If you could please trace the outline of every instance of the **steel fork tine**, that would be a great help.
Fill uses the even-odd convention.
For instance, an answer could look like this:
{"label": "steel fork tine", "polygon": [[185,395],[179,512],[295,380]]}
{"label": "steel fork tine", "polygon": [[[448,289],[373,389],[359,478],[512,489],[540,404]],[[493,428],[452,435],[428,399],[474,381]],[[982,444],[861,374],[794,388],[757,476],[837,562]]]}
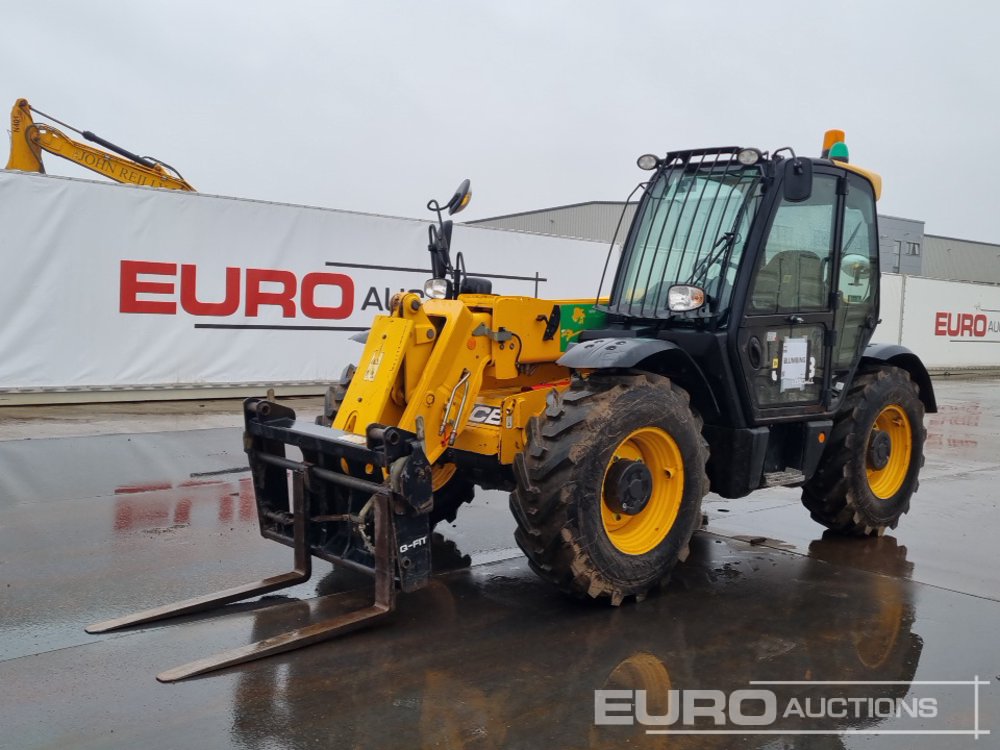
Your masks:
{"label": "steel fork tine", "polygon": [[[375,496],[376,573],[375,580],[375,601],[370,607],[350,612],[241,647],[195,661],[160,673],[156,678],[161,682],[173,682],[311,645],[367,626],[374,620],[383,618],[393,612],[395,605],[394,558],[387,495],[381,493]],[[328,595],[320,600],[337,595]]]}
{"label": "steel fork tine", "polygon": [[311,557],[308,546],[307,529],[309,510],[308,495],[304,491],[304,484],[301,472],[294,472],[292,486],[294,557],[295,566],[293,571],[221,591],[150,609],[85,627],[86,632],[94,634],[108,632],[135,625],[144,624],[178,616],[212,609],[227,604],[292,586],[307,581],[311,575]]}

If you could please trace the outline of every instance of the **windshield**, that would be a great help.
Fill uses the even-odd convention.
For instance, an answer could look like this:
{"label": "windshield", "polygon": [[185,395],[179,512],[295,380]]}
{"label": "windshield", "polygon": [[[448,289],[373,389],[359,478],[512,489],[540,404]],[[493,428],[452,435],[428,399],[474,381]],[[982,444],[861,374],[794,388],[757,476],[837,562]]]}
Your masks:
{"label": "windshield", "polygon": [[692,284],[703,288],[709,297],[709,310],[717,314],[728,307],[736,272],[760,197],[760,171],[758,167],[744,167],[733,161],[705,163],[703,156],[700,163],[676,158],[672,164],[659,173],[643,197],[626,241],[608,308],[610,312],[644,318],[668,317],[667,291],[673,284]]}

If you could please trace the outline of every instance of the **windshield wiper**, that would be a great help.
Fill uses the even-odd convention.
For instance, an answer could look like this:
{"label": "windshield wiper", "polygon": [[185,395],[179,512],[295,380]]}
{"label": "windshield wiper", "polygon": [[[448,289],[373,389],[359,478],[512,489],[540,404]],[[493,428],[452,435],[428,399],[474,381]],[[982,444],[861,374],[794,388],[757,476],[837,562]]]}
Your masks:
{"label": "windshield wiper", "polygon": [[726,253],[730,252],[739,236],[736,232],[726,232],[719,237],[714,245],[711,253],[704,258],[693,270],[692,275],[686,283],[690,285],[696,285],[699,280],[703,278],[707,281],[707,273],[715,263],[718,260]]}

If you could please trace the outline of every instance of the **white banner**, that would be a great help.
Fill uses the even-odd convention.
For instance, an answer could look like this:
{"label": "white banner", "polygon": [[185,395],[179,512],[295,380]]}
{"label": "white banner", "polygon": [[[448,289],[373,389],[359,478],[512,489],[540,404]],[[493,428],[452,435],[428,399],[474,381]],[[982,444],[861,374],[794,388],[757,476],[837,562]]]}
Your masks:
{"label": "white banner", "polygon": [[[360,354],[360,345],[347,339],[367,327],[376,313],[385,311],[390,297],[402,289],[420,289],[429,275],[427,221],[403,219],[46,176],[0,171],[0,311],[0,391],[77,388],[168,387],[329,381]],[[496,293],[554,298],[595,296],[608,248],[598,243],[455,225],[452,252],[463,251],[469,274],[490,277]]]}
{"label": "white banner", "polygon": [[[430,272],[425,221],[210,196],[0,170],[0,312],[0,395],[43,390],[142,389],[273,383],[312,383],[333,380],[361,351],[348,337],[363,329],[400,289],[419,289]],[[1000,366],[1000,287],[886,275],[882,288],[882,321],[874,340],[908,345],[931,368]],[[607,253],[604,244],[475,227],[455,226],[453,248],[464,253],[470,274],[491,277],[495,292],[553,298],[594,296]]]}
{"label": "white banner", "polygon": [[902,289],[905,276],[893,274],[882,274],[880,281],[880,308],[879,315],[880,321],[873,334],[872,341],[882,343],[900,343],[900,331],[902,319]]}
{"label": "white banner", "polygon": [[901,344],[913,350],[929,368],[951,368],[994,367],[1000,366],[1000,286],[946,281],[907,276],[904,284]]}

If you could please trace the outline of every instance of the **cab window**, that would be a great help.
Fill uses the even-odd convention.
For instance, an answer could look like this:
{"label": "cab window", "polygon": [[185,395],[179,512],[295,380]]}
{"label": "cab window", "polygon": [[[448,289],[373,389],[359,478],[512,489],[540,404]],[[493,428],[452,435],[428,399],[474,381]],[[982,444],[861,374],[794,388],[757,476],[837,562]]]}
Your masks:
{"label": "cab window", "polygon": [[750,314],[769,314],[828,309],[830,290],[829,270],[831,266],[837,201],[837,178],[831,175],[815,174],[810,198],[800,202],[790,202],[783,199],[775,215],[764,250],[760,258],[751,289]]}
{"label": "cab window", "polygon": [[855,175],[848,175],[848,191],[845,202],[839,272],[837,280],[837,342],[834,353],[834,369],[849,369],[861,344],[865,344],[872,331],[868,326],[870,316],[874,313],[878,270],[878,245],[874,195],[869,182]]}

